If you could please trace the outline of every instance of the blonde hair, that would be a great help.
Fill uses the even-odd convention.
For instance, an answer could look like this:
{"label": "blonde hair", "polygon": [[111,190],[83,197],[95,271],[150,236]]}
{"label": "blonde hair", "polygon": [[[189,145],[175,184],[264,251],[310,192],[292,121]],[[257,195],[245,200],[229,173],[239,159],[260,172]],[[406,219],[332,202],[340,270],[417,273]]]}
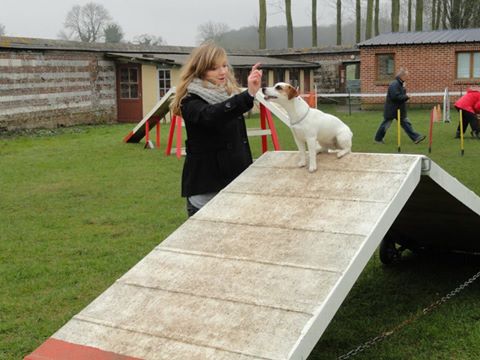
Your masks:
{"label": "blonde hair", "polygon": [[[187,94],[187,88],[194,78],[198,78],[204,80],[206,72],[215,68],[218,64],[227,59],[227,55],[224,49],[215,44],[213,41],[207,41],[195,49],[194,49],[186,64],[182,66],[180,77],[180,81],[176,88],[175,96],[170,106],[172,112],[176,115],[181,115],[181,103]],[[229,95],[240,89],[236,81],[231,67],[229,65],[229,70],[226,76],[227,80],[225,86],[226,90]]]}

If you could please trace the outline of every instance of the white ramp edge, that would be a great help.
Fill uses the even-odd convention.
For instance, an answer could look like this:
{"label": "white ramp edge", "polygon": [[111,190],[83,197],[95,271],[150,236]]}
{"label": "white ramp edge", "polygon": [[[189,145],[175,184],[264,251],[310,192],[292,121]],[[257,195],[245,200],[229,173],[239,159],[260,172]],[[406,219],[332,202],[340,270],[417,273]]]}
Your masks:
{"label": "white ramp edge", "polygon": [[171,87],[168,91],[130,132],[125,139],[125,142],[139,142],[145,135],[145,126],[147,122],[149,122],[152,116],[157,116],[161,118],[165,116],[170,110],[169,106],[170,100],[175,93],[176,89],[175,87]]}
{"label": "white ramp edge", "polygon": [[255,97],[255,98],[259,103],[263,105],[288,127],[291,127],[290,122],[290,120],[287,112],[280,106],[275,103],[266,100],[265,97],[261,91],[258,91]]}
{"label": "white ramp edge", "polygon": [[[304,168],[297,168],[297,152],[267,152],[195,215],[188,220],[101,295],[54,334],[46,343],[51,340],[74,345],[140,359],[306,359],[323,333],[382,239],[412,201],[419,190],[444,191],[463,207],[478,219],[480,212],[480,199],[430,160],[420,155],[376,154],[353,153],[339,160],[334,154],[318,155],[318,172],[311,174]],[[52,355],[41,359],[60,359]]]}

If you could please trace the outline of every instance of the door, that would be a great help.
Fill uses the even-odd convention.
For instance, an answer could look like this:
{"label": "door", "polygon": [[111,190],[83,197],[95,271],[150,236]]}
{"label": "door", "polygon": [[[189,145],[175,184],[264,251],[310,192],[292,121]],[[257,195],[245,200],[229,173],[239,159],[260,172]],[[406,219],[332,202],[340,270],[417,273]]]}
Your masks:
{"label": "door", "polygon": [[137,64],[117,64],[117,92],[118,122],[138,122],[143,118],[141,72],[141,65]]}

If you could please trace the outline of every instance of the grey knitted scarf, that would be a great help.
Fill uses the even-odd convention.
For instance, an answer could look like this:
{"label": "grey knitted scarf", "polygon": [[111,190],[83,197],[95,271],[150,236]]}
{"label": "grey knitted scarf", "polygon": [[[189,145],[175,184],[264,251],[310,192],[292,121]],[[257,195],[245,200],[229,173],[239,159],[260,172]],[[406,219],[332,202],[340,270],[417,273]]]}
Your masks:
{"label": "grey knitted scarf", "polygon": [[202,80],[198,78],[194,78],[187,88],[188,93],[191,93],[197,95],[210,104],[214,104],[222,102],[233,96],[228,94],[225,88],[221,86],[217,86],[213,84],[208,81]]}

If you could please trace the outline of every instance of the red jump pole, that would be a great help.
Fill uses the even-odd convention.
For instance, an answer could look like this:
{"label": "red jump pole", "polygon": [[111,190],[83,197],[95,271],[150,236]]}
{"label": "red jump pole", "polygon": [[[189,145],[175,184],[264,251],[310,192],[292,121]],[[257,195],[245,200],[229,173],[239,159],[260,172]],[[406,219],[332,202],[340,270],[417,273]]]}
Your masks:
{"label": "red jump pole", "polygon": [[177,116],[176,119],[176,156],[179,160],[181,158],[181,154],[182,134],[182,118],[179,116]]}
{"label": "red jump pole", "polygon": [[432,150],[433,133],[433,129],[434,115],[435,110],[433,108],[430,114],[430,120],[429,137],[429,146],[428,150],[430,154]]}
{"label": "red jump pole", "polygon": [[171,118],[169,133],[166,150],[165,153],[168,156],[172,155],[171,154],[172,145],[173,141],[173,138],[175,127],[177,115],[173,115],[172,120]]}
{"label": "red jump pole", "polygon": [[[260,125],[262,130],[265,130],[266,128],[266,109],[262,103],[260,106]],[[264,153],[268,150],[268,146],[266,134],[261,136],[262,146],[262,153]]]}
{"label": "red jump pole", "polygon": [[275,126],[272,116],[271,112],[266,108],[264,108],[264,112],[266,116],[269,128],[270,128],[274,150],[279,152],[280,148],[278,137]]}
{"label": "red jump pole", "polygon": [[156,146],[159,150],[160,146],[160,121],[158,121],[156,125]]}
{"label": "red jump pole", "polygon": [[145,124],[145,131],[146,145],[148,145],[149,141],[150,124],[149,123],[147,119],[147,122]]}

